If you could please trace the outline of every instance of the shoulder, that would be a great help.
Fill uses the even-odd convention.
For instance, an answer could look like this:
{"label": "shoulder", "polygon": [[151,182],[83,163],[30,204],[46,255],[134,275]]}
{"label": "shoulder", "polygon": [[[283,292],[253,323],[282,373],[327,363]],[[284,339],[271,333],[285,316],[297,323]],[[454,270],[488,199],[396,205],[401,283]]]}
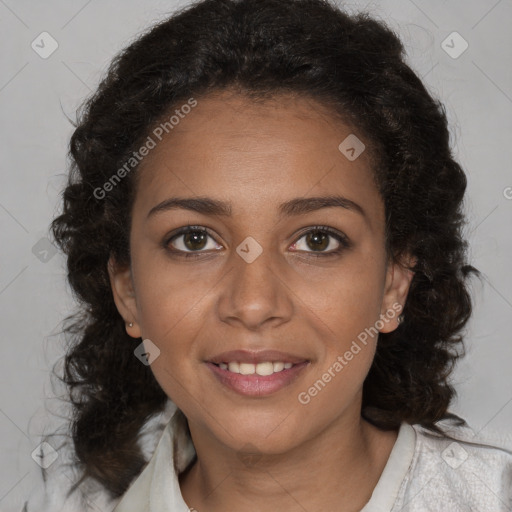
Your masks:
{"label": "shoulder", "polygon": [[446,421],[437,424],[446,435],[436,434],[418,425],[412,425],[416,434],[416,438],[414,454],[409,470],[401,488],[399,509],[404,512],[437,510],[440,505],[454,512],[470,510],[501,512],[512,512],[512,438],[509,434],[494,432],[478,433],[468,426],[455,426]]}
{"label": "shoulder", "polygon": [[[32,476],[33,480],[32,489],[19,512],[111,512],[121,499],[114,497],[102,486],[97,482],[87,479],[71,492],[73,486],[79,479],[79,472],[76,462],[74,450],[69,435],[59,434],[59,441],[47,440],[48,445],[41,452],[41,466]],[[145,424],[141,432],[139,440],[144,456],[149,460],[154,450],[157,442],[168,420],[169,412],[167,411],[154,417]]]}
{"label": "shoulder", "polygon": [[79,473],[73,459],[73,455],[69,441],[58,444],[50,439],[40,457],[41,467],[31,474],[32,491],[27,496],[20,512],[90,512],[95,511],[110,512],[114,508],[116,501],[112,499],[103,487],[93,482],[85,481],[73,490],[73,484],[79,480]]}

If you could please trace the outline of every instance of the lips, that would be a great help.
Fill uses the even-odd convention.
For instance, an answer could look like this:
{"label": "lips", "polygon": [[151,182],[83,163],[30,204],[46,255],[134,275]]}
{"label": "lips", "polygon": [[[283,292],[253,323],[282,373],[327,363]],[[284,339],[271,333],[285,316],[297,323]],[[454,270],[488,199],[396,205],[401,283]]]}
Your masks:
{"label": "lips", "polygon": [[256,397],[261,397],[272,394],[289,385],[297,378],[310,363],[308,359],[291,354],[273,350],[268,350],[256,352],[252,351],[236,350],[218,354],[205,362],[220,383],[241,395]]}

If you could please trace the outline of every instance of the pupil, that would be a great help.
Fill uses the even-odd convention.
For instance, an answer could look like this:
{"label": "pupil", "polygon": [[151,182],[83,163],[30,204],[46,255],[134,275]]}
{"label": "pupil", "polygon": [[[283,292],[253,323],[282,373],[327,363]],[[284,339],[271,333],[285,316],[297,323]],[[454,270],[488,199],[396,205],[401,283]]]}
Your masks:
{"label": "pupil", "polygon": [[[308,245],[311,241],[313,241],[316,247],[316,249],[325,249],[328,245],[328,237],[326,234],[319,231],[314,232],[310,233],[307,236],[307,241]],[[315,248],[315,247],[310,246],[310,247]]]}
{"label": "pupil", "polygon": [[[194,250],[203,249],[206,237],[205,233],[202,233],[197,231],[195,232],[187,233],[185,236],[185,244],[188,249]],[[200,247],[194,246],[198,243]]]}

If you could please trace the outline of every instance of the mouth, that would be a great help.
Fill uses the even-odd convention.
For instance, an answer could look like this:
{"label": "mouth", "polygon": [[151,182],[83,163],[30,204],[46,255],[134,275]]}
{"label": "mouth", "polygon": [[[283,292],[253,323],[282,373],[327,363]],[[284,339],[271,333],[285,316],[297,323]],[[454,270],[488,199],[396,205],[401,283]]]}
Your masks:
{"label": "mouth", "polygon": [[232,391],[245,396],[260,397],[275,393],[294,382],[303,371],[311,362],[310,360],[282,352],[270,351],[251,352],[247,351],[230,351],[216,356],[205,362],[212,372],[218,382]]}

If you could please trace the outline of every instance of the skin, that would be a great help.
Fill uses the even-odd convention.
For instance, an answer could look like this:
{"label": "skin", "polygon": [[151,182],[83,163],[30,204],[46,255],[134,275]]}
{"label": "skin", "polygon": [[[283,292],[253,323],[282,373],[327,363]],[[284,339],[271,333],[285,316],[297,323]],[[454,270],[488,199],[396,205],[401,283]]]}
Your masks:
{"label": "skin", "polygon": [[[187,505],[200,512],[274,510],[299,511],[359,511],[369,500],[396,440],[397,431],[381,431],[361,418],[362,386],[373,360],[378,336],[369,339],[365,347],[305,406],[296,397],[313,385],[351,345],[352,341],[397,304],[404,305],[413,274],[385,257],[384,205],[372,179],[369,150],[350,162],[337,147],[354,130],[336,119],[311,98],[286,96],[258,104],[227,90],[198,99],[198,105],[148,154],[137,171],[141,173],[133,209],[130,239],[132,259],[130,268],[120,268],[112,258],[108,266],[116,306],[126,322],[134,322],[126,331],[134,338],[150,339],[162,351],[150,366],[160,386],[186,415],[199,461],[186,473],[180,475],[180,487]],[[241,396],[219,383],[204,361],[221,352],[236,349],[276,349],[306,358],[311,362],[293,383],[267,397]],[[225,217],[175,209],[146,218],[151,208],[168,198],[207,196],[231,203],[233,216]],[[366,215],[342,207],[331,207],[291,217],[278,217],[278,205],[290,199],[340,194],[362,206]],[[317,225],[328,226],[348,237],[352,245],[337,255],[315,257],[320,250],[305,237],[304,229]],[[208,227],[212,235],[203,245],[187,246],[183,235],[164,247],[165,238],[187,224]],[[235,250],[249,236],[256,240],[264,252],[249,264]],[[183,259],[168,251],[174,249],[203,251],[198,258]],[[379,331],[387,333],[397,328],[396,313]],[[341,245],[334,237],[320,251],[330,252]]]}

